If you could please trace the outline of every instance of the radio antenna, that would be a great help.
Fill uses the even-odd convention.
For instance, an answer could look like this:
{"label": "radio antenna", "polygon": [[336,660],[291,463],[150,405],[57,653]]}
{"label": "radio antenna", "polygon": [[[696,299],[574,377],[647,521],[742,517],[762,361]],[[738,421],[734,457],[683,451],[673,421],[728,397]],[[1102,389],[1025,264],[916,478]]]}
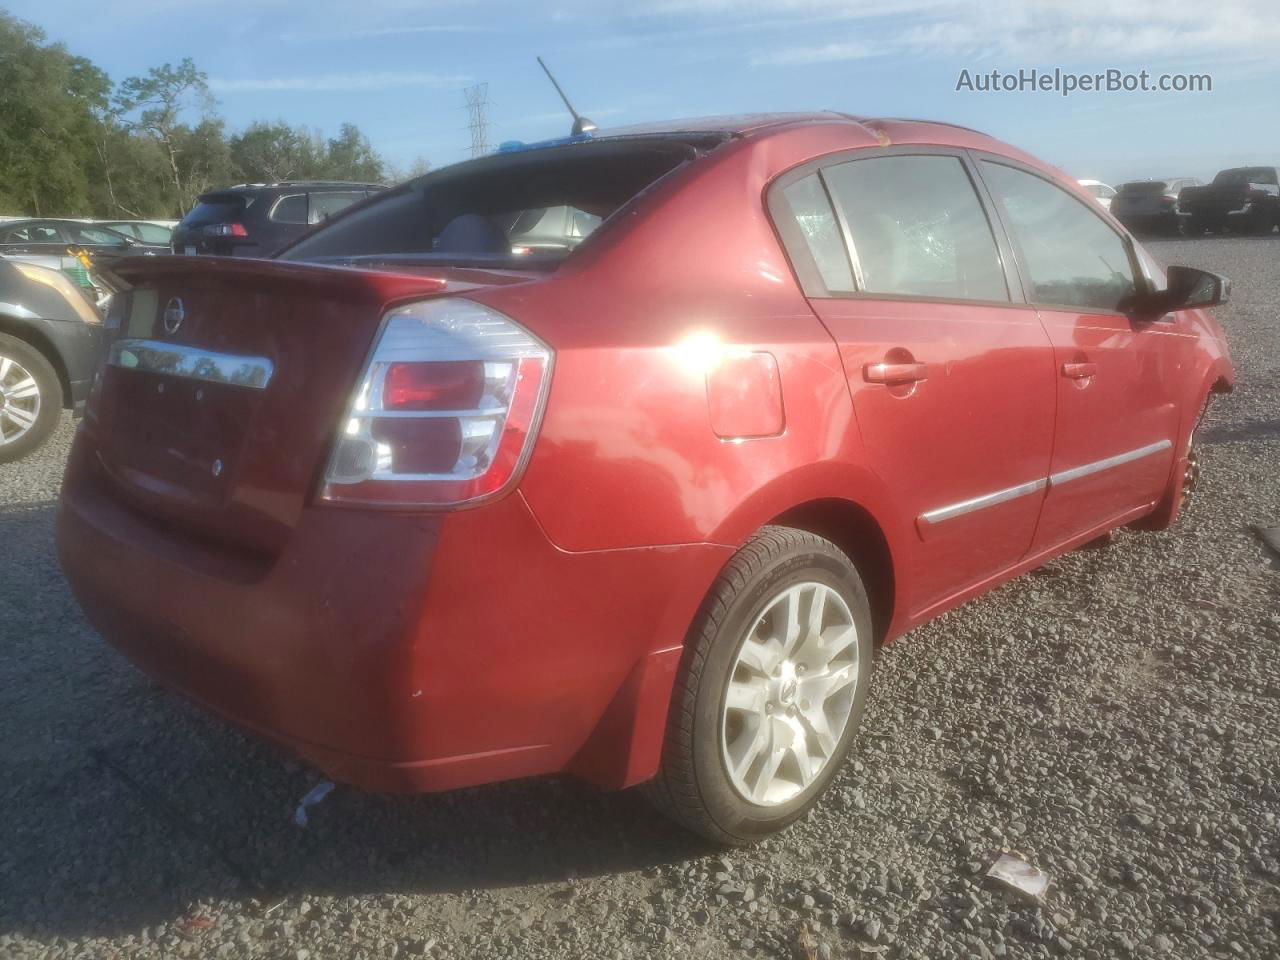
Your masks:
{"label": "radio antenna", "polygon": [[567,109],[574,118],[572,136],[579,136],[598,129],[595,123],[579,114],[572,105],[554,76],[541,57],[537,56],[537,61],[554,87]]}

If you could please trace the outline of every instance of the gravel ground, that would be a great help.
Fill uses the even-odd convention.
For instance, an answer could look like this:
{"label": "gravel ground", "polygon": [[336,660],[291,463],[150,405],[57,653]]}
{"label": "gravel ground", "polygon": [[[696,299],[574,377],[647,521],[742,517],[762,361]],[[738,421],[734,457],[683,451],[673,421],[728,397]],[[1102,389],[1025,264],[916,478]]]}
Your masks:
{"label": "gravel ground", "polygon": [[[1153,243],[1157,257],[1223,271],[1235,280],[1235,303],[1221,312],[1238,361],[1238,390],[1212,410],[1202,492],[1170,533],[1122,532],[1109,548],[1074,553],[916,631],[881,656],[856,756],[817,811],[785,835],[751,850],[723,852],[677,832],[631,793],[605,795],[567,781],[523,782],[436,796],[387,798],[338,787],[300,831],[291,813],[317,775],[164,693],[98,640],[76,611],[58,573],[51,544],[53,506],[70,427],[39,458],[0,468],[0,957],[36,957],[683,957],[1274,957],[1280,954],[1280,569],[1250,533],[1249,523],[1280,523],[1280,236]],[[999,848],[1018,850],[1053,877],[1043,906],[1016,900],[979,876]]]}

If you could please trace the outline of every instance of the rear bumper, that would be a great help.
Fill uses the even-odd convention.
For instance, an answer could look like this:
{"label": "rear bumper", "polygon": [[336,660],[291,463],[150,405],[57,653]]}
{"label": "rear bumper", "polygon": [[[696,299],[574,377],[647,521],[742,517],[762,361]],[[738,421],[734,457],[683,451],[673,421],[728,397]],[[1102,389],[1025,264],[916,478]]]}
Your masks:
{"label": "rear bumper", "polygon": [[1119,221],[1131,230],[1158,229],[1171,229],[1177,227],[1180,221],[1180,216],[1175,210],[1153,213],[1131,213],[1125,212],[1113,213]]}
{"label": "rear bumper", "polygon": [[706,590],[730,551],[712,544],[568,554],[549,543],[520,495],[479,509],[439,515],[412,515],[326,508],[306,509],[286,549],[275,559],[239,555],[192,540],[116,502],[80,437],[72,453],[58,521],[58,554],[76,596],[95,628],[145,671],[239,725],[283,744],[341,781],[383,791],[430,791],[566,770],[611,788],[646,780],[656,768],[671,686],[685,633]]}

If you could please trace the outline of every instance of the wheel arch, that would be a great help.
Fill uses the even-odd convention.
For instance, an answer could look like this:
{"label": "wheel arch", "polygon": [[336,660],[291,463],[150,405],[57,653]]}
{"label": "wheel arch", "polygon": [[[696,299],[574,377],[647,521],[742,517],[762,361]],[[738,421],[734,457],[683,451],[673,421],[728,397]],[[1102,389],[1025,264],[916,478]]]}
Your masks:
{"label": "wheel arch", "polygon": [[38,326],[6,314],[0,313],[0,334],[11,336],[26,343],[38,351],[51,366],[57,375],[62,392],[62,407],[67,410],[72,404],[72,387],[68,371],[62,357],[51,340]]}
{"label": "wheel arch", "polygon": [[794,526],[831,540],[856,563],[872,601],[877,643],[898,634],[911,588],[908,559],[916,533],[910,520],[901,514],[892,495],[873,471],[855,464],[821,460],[796,469],[761,487],[729,516],[708,539],[739,548],[766,525]]}
{"label": "wheel arch", "polygon": [[864,507],[852,500],[830,497],[797,504],[772,519],[768,524],[800,529],[829,540],[851,559],[863,580],[871,604],[872,620],[877,646],[887,638],[895,611],[897,582],[893,553],[883,530],[874,515]]}

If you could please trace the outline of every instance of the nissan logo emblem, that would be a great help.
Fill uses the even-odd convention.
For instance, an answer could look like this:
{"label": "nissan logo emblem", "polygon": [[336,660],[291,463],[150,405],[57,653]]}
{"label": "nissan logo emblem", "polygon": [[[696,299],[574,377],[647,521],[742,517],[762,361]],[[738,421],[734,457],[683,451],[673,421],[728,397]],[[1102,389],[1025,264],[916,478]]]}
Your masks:
{"label": "nissan logo emblem", "polygon": [[170,334],[175,334],[183,322],[185,315],[184,304],[180,298],[174,297],[169,300],[164,309],[162,317],[164,329]]}

